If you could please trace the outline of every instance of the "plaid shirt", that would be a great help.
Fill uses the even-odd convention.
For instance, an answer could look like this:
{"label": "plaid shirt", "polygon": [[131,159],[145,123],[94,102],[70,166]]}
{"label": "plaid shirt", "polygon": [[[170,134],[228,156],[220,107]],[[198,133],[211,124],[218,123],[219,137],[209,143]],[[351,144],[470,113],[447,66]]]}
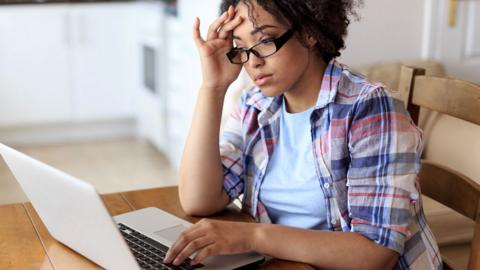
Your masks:
{"label": "plaid shirt", "polygon": [[[325,195],[324,203],[327,211],[328,229],[335,231],[356,232],[376,243],[398,252],[400,256],[395,269],[442,269],[442,264],[437,245],[424,217],[417,179],[417,174],[420,168],[420,157],[422,149],[421,132],[414,124],[404,108],[403,102],[389,95],[383,85],[369,82],[365,78],[350,71],[333,59],[326,68],[316,105],[310,117],[312,145],[319,184]],[[224,172],[224,188],[232,200],[243,194],[242,208],[259,222],[270,222],[267,212],[259,199],[260,188],[270,158],[278,140],[282,97],[265,97],[257,86],[243,93],[238,106],[229,118],[223,134],[220,149]]]}

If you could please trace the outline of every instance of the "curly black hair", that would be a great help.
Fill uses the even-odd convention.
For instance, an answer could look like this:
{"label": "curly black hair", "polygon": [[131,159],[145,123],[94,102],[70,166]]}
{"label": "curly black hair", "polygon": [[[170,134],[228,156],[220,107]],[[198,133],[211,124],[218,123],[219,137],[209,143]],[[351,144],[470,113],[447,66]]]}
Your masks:
{"label": "curly black hair", "polygon": [[[235,6],[241,2],[246,4],[249,10],[249,19],[255,24],[255,16],[253,5],[254,1],[266,11],[273,15],[278,21],[296,30],[300,37],[310,36],[314,37],[317,41],[315,49],[326,63],[332,59],[341,55],[340,50],[346,47],[344,39],[347,33],[347,28],[350,23],[350,17],[353,16],[358,19],[358,15],[355,11],[355,8],[363,4],[363,0],[223,0],[220,7],[220,13],[226,11],[230,5]],[[306,39],[300,38],[301,43]]]}

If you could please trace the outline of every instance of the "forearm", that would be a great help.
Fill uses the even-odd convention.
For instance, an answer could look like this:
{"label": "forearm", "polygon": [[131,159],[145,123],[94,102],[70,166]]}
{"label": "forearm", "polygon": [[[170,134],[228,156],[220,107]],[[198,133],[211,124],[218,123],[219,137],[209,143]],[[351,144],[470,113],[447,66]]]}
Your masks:
{"label": "forearm", "polygon": [[254,248],[256,252],[282,259],[307,263],[322,269],[392,269],[398,258],[397,253],[382,246],[376,244],[357,233],[343,232],[319,231],[301,229],[269,224],[256,224],[253,236]]}
{"label": "forearm", "polygon": [[221,163],[219,147],[219,133],[225,89],[208,89],[201,87],[199,93],[191,127],[184,150],[180,170],[179,194],[181,203],[184,209],[188,214],[197,215],[208,215],[219,211],[224,208],[229,199],[223,190],[223,171]]}

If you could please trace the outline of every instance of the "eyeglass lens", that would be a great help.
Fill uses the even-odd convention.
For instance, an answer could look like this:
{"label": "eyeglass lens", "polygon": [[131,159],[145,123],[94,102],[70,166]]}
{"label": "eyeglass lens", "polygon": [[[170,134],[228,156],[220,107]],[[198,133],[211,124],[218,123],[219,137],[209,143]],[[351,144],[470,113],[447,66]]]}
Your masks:
{"label": "eyeglass lens", "polygon": [[270,42],[260,43],[248,50],[249,49],[235,50],[236,54],[230,56],[234,56],[230,59],[235,63],[244,63],[248,61],[250,52],[254,54],[258,57],[266,57],[271,55],[275,53],[277,49],[273,41],[268,41]]}
{"label": "eyeglass lens", "polygon": [[250,53],[253,53],[256,57],[263,58],[270,56],[277,52],[290,38],[293,34],[294,30],[290,29],[281,36],[275,39],[261,42],[255,45],[249,49],[243,48],[235,48],[226,54],[231,63],[237,64],[241,64],[246,63],[249,59]]}

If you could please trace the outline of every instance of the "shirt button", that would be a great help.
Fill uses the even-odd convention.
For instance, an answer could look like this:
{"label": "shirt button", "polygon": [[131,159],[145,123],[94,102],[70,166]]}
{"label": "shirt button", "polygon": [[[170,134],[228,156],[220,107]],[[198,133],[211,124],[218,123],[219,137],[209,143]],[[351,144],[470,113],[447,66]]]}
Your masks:
{"label": "shirt button", "polygon": [[324,182],[324,186],[326,189],[330,188],[330,185],[327,181],[325,184]]}
{"label": "shirt button", "polygon": [[337,222],[337,220],[336,219],[332,219],[331,222],[334,226]]}

